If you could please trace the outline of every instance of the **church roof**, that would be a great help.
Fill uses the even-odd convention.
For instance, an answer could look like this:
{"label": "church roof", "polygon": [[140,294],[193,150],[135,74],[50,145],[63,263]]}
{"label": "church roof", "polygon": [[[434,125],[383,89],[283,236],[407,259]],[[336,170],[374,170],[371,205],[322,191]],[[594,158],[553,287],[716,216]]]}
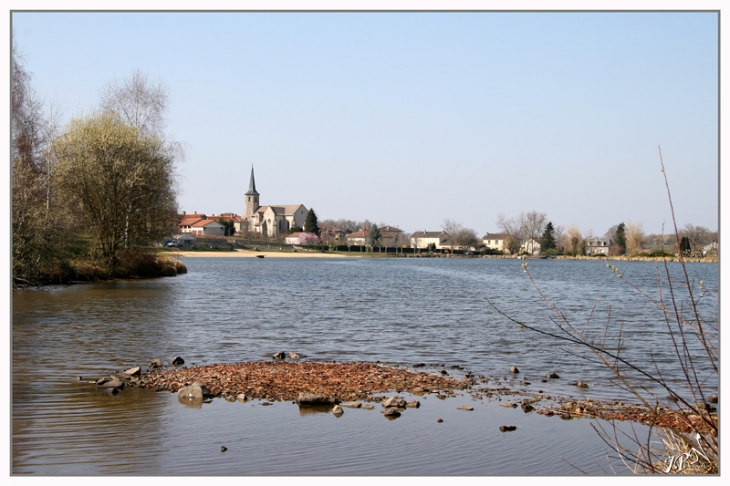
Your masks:
{"label": "church roof", "polygon": [[280,215],[289,216],[294,215],[299,208],[304,205],[298,204],[292,205],[273,205],[261,206],[256,212],[263,214],[269,207],[276,215]]}

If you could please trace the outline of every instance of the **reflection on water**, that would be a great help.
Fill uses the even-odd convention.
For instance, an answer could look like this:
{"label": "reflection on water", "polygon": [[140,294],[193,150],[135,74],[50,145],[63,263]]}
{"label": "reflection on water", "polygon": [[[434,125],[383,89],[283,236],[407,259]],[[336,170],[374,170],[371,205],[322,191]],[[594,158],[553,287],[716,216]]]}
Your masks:
{"label": "reflection on water", "polygon": [[[475,412],[456,411],[464,399],[442,400],[421,396],[422,407],[389,422],[376,410],[347,409],[339,420],[329,413],[311,413],[287,402],[263,407],[259,402],[229,403],[219,398],[198,408],[180,405],[175,394],[127,388],[117,396],[108,395],[85,382],[160,357],[164,362],[179,354],[190,364],[260,360],[263,353],[294,350],[318,361],[376,361],[405,364],[426,363],[432,372],[454,364],[490,378],[490,386],[505,385],[536,393],[549,386],[550,394],[610,398],[622,396],[606,371],[566,352],[564,345],[507,322],[485,303],[485,296],[514,317],[534,325],[551,325],[550,316],[516,260],[425,260],[187,259],[188,274],[173,278],[13,292],[12,359],[13,373],[12,444],[13,473],[81,474],[575,474],[560,457],[567,457],[593,473],[601,473],[606,448],[585,420],[561,421],[502,407],[493,402],[474,402]],[[574,323],[586,324],[591,339],[603,339],[607,317],[623,327],[623,356],[675,370],[675,360],[666,344],[666,328],[655,308],[616,278],[602,262],[530,261],[530,271],[544,292]],[[656,296],[656,265],[650,262],[621,262],[623,275]],[[717,265],[690,264],[691,278],[717,289]],[[709,317],[717,314],[717,303],[707,298],[701,308]],[[557,371],[562,379],[542,384],[541,379],[549,371]],[[514,421],[517,432],[501,434],[497,427]],[[586,380],[592,387],[581,391],[568,382]],[[618,330],[608,330],[608,342],[617,343]],[[518,378],[508,374],[512,364],[521,369]]]}

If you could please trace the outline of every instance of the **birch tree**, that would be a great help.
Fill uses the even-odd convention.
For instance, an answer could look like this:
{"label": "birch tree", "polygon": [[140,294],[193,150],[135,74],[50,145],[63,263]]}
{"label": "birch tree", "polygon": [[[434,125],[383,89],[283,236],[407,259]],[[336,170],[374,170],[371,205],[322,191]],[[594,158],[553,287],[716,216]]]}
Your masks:
{"label": "birch tree", "polygon": [[160,80],[156,83],[151,82],[145,73],[137,69],[127,78],[120,80],[116,79],[103,87],[101,93],[101,108],[103,112],[116,115],[125,123],[138,128],[142,136],[155,135],[162,138],[165,126],[165,114],[168,108],[169,92],[166,86]]}
{"label": "birch tree", "polygon": [[48,149],[56,133],[58,114],[51,105],[47,105],[35,92],[31,84],[32,74],[26,70],[21,57],[17,52],[17,46],[13,45],[11,56],[11,152],[12,174],[12,273],[14,283],[38,283],[44,279],[63,251],[68,235],[69,218],[65,217],[53,190],[53,158]]}

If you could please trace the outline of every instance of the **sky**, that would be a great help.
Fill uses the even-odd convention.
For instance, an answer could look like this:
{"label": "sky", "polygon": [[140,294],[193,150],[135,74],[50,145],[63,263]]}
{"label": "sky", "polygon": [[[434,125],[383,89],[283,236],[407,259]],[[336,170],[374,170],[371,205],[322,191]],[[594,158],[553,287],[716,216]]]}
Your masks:
{"label": "sky", "polygon": [[578,226],[584,234],[600,236],[620,221],[641,224],[646,234],[671,231],[672,218],[660,161],[661,150],[679,228],[689,223],[719,230],[719,16],[717,12],[422,11],[418,12],[44,12],[12,12],[12,35],[38,94],[63,113],[63,121],[95,111],[102,87],[139,69],[169,89],[166,136],[184,144],[187,156],[178,163],[180,211],[242,214],[252,166],[262,205],[301,204],[314,209],[320,220],[345,218],[394,225],[406,231],[438,231],[448,218],[478,233],[498,232],[498,215],[513,217],[528,211],[543,212],[555,226]]}

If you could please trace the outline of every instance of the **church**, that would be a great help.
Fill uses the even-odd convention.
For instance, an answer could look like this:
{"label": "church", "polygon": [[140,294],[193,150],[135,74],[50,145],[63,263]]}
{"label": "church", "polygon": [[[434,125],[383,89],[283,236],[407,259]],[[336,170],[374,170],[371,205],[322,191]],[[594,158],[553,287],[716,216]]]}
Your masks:
{"label": "church", "polygon": [[248,192],[245,193],[245,205],[244,218],[248,223],[248,231],[255,234],[273,238],[278,238],[287,234],[293,226],[305,227],[304,226],[308,210],[303,204],[260,206],[259,199],[260,194],[256,190],[253,165],[252,167]]}

